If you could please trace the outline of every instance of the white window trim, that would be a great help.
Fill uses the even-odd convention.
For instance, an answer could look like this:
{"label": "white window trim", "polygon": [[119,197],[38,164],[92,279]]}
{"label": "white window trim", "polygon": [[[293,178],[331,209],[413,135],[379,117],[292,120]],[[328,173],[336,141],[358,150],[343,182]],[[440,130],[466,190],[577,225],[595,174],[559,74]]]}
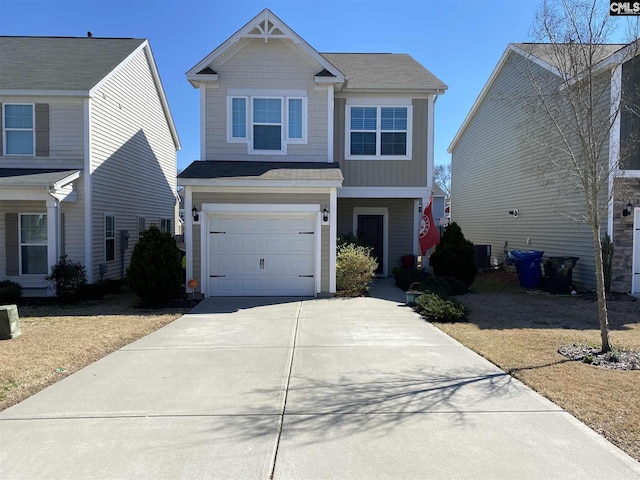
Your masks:
{"label": "white window trim", "polygon": [[[286,130],[285,135],[286,139],[286,143],[291,144],[307,144],[308,120],[308,106],[307,97],[293,96],[285,97],[286,111],[285,117],[286,125]],[[301,100],[302,113],[302,127],[301,138],[295,138],[289,137],[289,122],[290,118],[289,111],[289,100]]]}
{"label": "white window trim", "polygon": [[[2,108],[2,115],[3,155],[6,156],[34,157],[36,153],[36,131],[35,124],[36,120],[35,103],[24,102],[26,103],[3,103]],[[20,128],[7,128],[6,123],[6,106],[31,106],[32,110],[32,129]],[[28,131],[32,132],[32,153],[19,154],[13,153],[7,153],[7,131]]]}
{"label": "white window trim", "polygon": [[[250,101],[248,96],[235,95],[231,95],[227,97],[227,143],[247,143],[249,140],[249,132],[248,117],[247,106],[249,105]],[[237,98],[245,99],[245,137],[233,137],[233,99]]]}
{"label": "white window trim", "polygon": [[[30,243],[26,244],[22,242],[22,224],[21,220],[23,216],[35,216],[42,215],[46,217],[48,213],[42,212],[28,212],[24,213],[19,213],[18,216],[18,268],[19,276],[30,277],[41,277],[48,274],[48,272],[44,274],[23,274],[22,269],[22,246],[46,246],[48,253],[50,247],[49,244],[49,239],[48,237],[49,233],[47,228],[47,240],[43,243]],[[47,265],[47,269],[49,268]]]}
{"label": "white window trim", "polygon": [[[160,230],[165,233],[169,233],[173,235],[173,232],[171,228],[172,219],[167,217],[168,218],[161,218],[160,221]],[[169,227],[167,230],[167,221],[169,223]],[[164,228],[163,226],[163,222],[165,223]]]}
{"label": "white window trim", "polygon": [[[104,256],[105,262],[111,262],[115,261],[117,256],[116,253],[116,216],[112,214],[105,214],[104,217]],[[114,257],[111,261],[107,259],[107,240],[112,239],[114,240]],[[112,216],[113,220],[113,237],[107,237],[107,218]]]}
{"label": "white window trim", "polygon": [[[286,155],[288,144],[308,144],[308,98],[305,90],[265,90],[243,89],[229,89],[227,93],[226,113],[227,143],[247,143],[247,153],[254,155]],[[253,148],[253,102],[255,98],[276,99],[281,100],[281,150],[258,150]],[[302,138],[290,138],[288,129],[289,125],[289,99],[302,99]],[[233,137],[233,113],[232,104],[234,98],[245,98],[245,123],[246,137]]]}
{"label": "white window trim", "polygon": [[[357,99],[354,101],[348,101],[345,107],[345,160],[412,160],[413,119],[413,107],[410,99],[406,101],[391,99]],[[351,107],[371,107],[377,109],[376,142],[377,152],[381,147],[380,138],[382,134],[380,108],[407,108],[407,128],[406,132],[407,138],[406,151],[406,155],[351,155]]]}
{"label": "white window trim", "polygon": [[[285,138],[285,129],[287,126],[284,120],[286,107],[284,104],[284,97],[265,95],[261,96],[258,95],[250,97],[248,108],[249,111],[248,120],[249,127],[247,131],[249,139],[248,148],[248,154],[269,155],[281,155],[287,153]],[[254,106],[254,101],[257,99],[275,99],[280,100],[281,105],[280,106],[280,142],[281,150],[262,150],[254,149],[254,140],[253,131],[255,125],[262,125],[275,126],[275,123],[255,123],[253,118]]]}

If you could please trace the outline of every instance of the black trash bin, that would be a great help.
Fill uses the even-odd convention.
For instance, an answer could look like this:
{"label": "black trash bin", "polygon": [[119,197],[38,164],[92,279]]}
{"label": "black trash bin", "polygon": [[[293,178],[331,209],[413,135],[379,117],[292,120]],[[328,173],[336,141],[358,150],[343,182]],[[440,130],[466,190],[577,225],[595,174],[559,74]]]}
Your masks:
{"label": "black trash bin", "polygon": [[576,263],[579,257],[567,256],[546,257],[544,264],[544,271],[547,282],[548,290],[550,294],[570,294],[572,287],[572,270]]}

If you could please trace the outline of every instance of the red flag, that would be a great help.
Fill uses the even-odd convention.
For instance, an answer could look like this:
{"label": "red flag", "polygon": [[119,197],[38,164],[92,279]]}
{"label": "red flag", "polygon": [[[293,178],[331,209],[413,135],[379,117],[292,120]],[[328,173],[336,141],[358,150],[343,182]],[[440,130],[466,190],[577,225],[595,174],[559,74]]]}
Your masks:
{"label": "red flag", "polygon": [[432,197],[431,197],[427,206],[425,207],[421,221],[419,232],[419,243],[422,255],[425,255],[428,250],[440,243],[440,238],[438,230],[433,219],[432,210]]}

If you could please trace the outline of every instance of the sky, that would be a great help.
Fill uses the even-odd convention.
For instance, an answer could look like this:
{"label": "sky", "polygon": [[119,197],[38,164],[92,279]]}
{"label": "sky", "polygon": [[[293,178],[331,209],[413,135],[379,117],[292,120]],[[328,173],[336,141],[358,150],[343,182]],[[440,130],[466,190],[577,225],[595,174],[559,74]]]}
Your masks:
{"label": "sky", "polygon": [[540,0],[278,0],[0,0],[0,36],[85,36],[90,30],[94,37],[129,37],[149,39],[182,146],[178,154],[178,170],[183,169],[199,157],[199,94],[186,79],[185,73],[266,7],[319,52],[344,52],[407,53],[449,86],[447,92],[438,98],[435,111],[435,165],[450,163],[448,147],[509,43],[531,41],[529,34]]}

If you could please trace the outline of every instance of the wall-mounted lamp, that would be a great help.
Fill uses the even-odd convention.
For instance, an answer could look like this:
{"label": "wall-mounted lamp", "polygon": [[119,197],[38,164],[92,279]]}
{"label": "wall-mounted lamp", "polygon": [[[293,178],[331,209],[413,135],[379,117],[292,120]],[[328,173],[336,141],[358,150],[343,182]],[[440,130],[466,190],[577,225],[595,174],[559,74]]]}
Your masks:
{"label": "wall-mounted lamp", "polygon": [[329,220],[329,211],[325,206],[322,211],[322,216],[323,222],[328,222]]}
{"label": "wall-mounted lamp", "polygon": [[631,202],[629,201],[628,203],[622,211],[622,216],[624,216],[625,217],[630,215],[633,209],[633,206]]}
{"label": "wall-mounted lamp", "polygon": [[195,205],[192,209],[192,212],[193,220],[197,222],[199,219],[199,212]]}
{"label": "wall-mounted lamp", "polygon": [[507,212],[510,213],[508,214],[515,216],[513,217],[518,217],[519,215],[519,211],[518,209],[514,209]]}

